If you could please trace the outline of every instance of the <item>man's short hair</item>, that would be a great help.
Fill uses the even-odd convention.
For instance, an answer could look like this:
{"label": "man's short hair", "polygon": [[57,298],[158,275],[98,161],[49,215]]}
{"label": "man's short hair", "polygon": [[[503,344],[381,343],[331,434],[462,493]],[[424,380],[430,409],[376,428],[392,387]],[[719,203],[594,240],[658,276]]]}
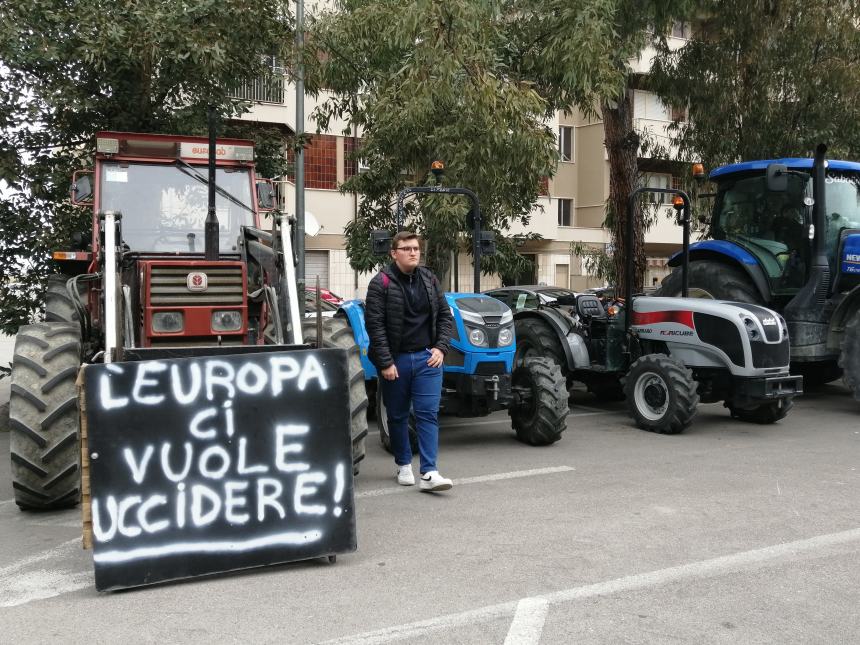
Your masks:
{"label": "man's short hair", "polygon": [[404,230],[395,234],[392,240],[392,244],[391,248],[395,249],[399,248],[400,243],[405,241],[414,239],[418,241],[419,237],[415,232]]}

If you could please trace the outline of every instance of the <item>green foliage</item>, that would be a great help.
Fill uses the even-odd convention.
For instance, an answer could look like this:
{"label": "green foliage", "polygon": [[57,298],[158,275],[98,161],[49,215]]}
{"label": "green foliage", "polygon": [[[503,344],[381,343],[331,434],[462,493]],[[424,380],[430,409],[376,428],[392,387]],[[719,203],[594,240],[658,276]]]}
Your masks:
{"label": "green foliage", "polygon": [[700,14],[706,17],[694,32],[695,39],[675,53],[665,48],[655,62],[650,84],[669,104],[689,107],[690,121],[674,125],[674,135],[683,159],[702,160],[710,167],[741,160],[811,155],[817,143],[828,142],[831,157],[857,158],[860,151],[860,37],[857,3],[851,0],[811,3],[800,0],[707,0]]}
{"label": "green foliage", "polygon": [[[351,178],[342,188],[363,195],[358,220],[347,229],[348,249],[354,269],[370,269],[375,262],[366,247],[368,230],[393,226],[391,207],[395,193],[405,186],[421,184],[432,159],[446,160],[449,184],[469,187],[479,195],[490,227],[505,236],[515,220],[526,222],[542,179],[553,174],[557,160],[553,137],[543,123],[544,117],[577,107],[586,114],[611,111],[628,90],[629,62],[649,40],[659,39],[648,26],[657,26],[656,34],[693,5],[693,0],[453,0],[443,3],[426,0],[348,0],[338,3],[338,13],[324,14],[313,24],[309,41],[315,45],[305,52],[310,91],[332,90],[333,96],[316,115],[321,130],[338,118],[362,130],[362,144],[356,153],[368,162],[371,171]],[[616,141],[609,141],[610,164],[635,163],[635,148],[621,145],[633,132],[629,118]],[[483,264],[484,271],[494,266],[512,274],[506,263],[517,256],[513,243],[502,243],[505,252]],[[632,179],[613,190],[618,204],[623,203],[634,184]],[[456,237],[449,234],[437,247],[437,257],[443,257]],[[447,233],[457,217],[435,213]],[[621,262],[626,255],[618,231],[613,230]],[[637,250],[642,248],[642,230],[637,227]]]}
{"label": "green foliage", "polygon": [[[370,269],[376,262],[367,250],[367,232],[372,228],[394,228],[393,201],[403,187],[425,184],[431,162],[439,158],[446,163],[445,185],[471,188],[480,198],[484,227],[506,235],[515,220],[527,224],[543,178],[553,174],[557,159],[554,136],[543,120],[550,107],[532,84],[516,76],[504,59],[508,42],[508,25],[493,3],[462,0],[446,2],[391,0],[381,2],[359,1],[341,3],[342,11],[318,17],[309,37],[326,55],[307,58],[309,91],[331,90],[333,95],[315,115],[322,130],[336,117],[362,129],[361,145],[355,154],[366,161],[370,170],[351,177],[342,189],[362,195],[358,221],[346,228],[351,265],[358,270]],[[444,268],[465,226],[466,199],[431,196],[410,202],[406,223],[427,236],[431,243],[430,262]],[[497,266],[503,259],[489,261]]]}
{"label": "green foliage", "polygon": [[[232,118],[248,107],[230,97],[230,89],[243,81],[267,74],[261,55],[274,53],[291,40],[291,23],[287,3],[280,0],[186,0],[172,3],[156,0],[116,3],[82,0],[72,3],[60,0],[0,1],[0,130],[0,185],[4,190],[0,208],[0,302],[0,329],[10,333],[33,316],[40,305],[43,281],[49,270],[48,252],[55,248],[68,248],[71,233],[89,230],[88,214],[67,204],[72,170],[90,165],[95,132],[103,130],[197,134],[206,133],[206,105],[215,104],[223,117]],[[276,160],[280,152],[263,131],[253,137],[267,144],[260,149],[261,174],[272,176],[283,172]],[[232,122],[223,127],[221,135],[238,136],[250,134],[248,125]]]}
{"label": "green foliage", "polygon": [[598,248],[581,242],[575,242],[571,244],[571,252],[582,259],[583,268],[587,274],[602,280],[605,285],[614,285],[618,284],[617,276],[614,258],[612,253],[603,247]]}

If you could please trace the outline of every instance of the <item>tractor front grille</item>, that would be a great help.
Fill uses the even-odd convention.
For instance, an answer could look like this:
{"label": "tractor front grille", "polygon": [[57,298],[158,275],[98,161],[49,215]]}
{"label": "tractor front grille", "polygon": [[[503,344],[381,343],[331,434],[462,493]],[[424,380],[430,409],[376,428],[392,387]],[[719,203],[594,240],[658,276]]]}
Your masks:
{"label": "tractor front grille", "polygon": [[[150,306],[183,306],[187,305],[212,306],[223,306],[228,305],[241,306],[244,302],[244,294],[245,284],[242,265],[214,266],[168,266],[153,264],[150,275]],[[206,274],[209,286],[203,291],[191,291],[187,286],[187,275],[192,272],[201,272]]]}
{"label": "tractor front grille", "polygon": [[754,368],[764,368],[787,367],[790,361],[789,352],[789,342],[786,340],[776,344],[769,344],[762,342],[750,342],[753,364]]}
{"label": "tractor front grille", "polygon": [[481,376],[487,376],[502,375],[507,373],[505,362],[497,361],[487,361],[485,362],[481,362],[476,365],[475,374]]}

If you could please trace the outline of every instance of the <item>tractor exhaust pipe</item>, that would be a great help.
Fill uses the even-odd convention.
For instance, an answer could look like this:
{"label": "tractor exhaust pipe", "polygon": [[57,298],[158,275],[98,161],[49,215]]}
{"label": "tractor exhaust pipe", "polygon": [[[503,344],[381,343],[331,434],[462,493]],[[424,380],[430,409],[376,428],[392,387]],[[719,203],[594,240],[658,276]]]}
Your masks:
{"label": "tractor exhaust pipe", "polygon": [[813,266],[829,266],[826,256],[826,209],[825,188],[827,163],[825,159],[827,148],[826,144],[820,143],[816,148],[813,163],[813,196],[814,200],[813,215],[813,220],[815,228]]}
{"label": "tractor exhaust pipe", "polygon": [[792,337],[792,354],[795,350],[795,342],[798,347],[824,344],[827,339],[828,322],[825,304],[831,290],[831,273],[826,251],[826,224],[827,212],[825,194],[825,186],[827,163],[825,157],[828,147],[822,143],[816,147],[812,171],[814,204],[812,214],[812,254],[807,282],[786,305],[782,313],[788,322]]}
{"label": "tractor exhaust pipe", "polygon": [[208,211],[204,226],[205,256],[206,261],[217,261],[219,257],[219,225],[216,212],[216,193],[215,189],[216,183],[216,114],[215,107],[210,104],[208,112],[208,135],[209,139],[208,146]]}

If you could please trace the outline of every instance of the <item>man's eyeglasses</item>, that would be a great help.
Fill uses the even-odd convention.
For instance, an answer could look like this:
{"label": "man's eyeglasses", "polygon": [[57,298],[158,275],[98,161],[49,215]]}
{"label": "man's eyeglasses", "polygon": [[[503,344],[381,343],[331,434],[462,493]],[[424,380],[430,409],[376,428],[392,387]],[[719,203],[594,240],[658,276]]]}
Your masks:
{"label": "man's eyeglasses", "polygon": [[398,247],[394,250],[399,251],[403,251],[408,253],[413,252],[418,253],[416,252],[420,252],[420,247],[418,246],[405,246],[401,247]]}

